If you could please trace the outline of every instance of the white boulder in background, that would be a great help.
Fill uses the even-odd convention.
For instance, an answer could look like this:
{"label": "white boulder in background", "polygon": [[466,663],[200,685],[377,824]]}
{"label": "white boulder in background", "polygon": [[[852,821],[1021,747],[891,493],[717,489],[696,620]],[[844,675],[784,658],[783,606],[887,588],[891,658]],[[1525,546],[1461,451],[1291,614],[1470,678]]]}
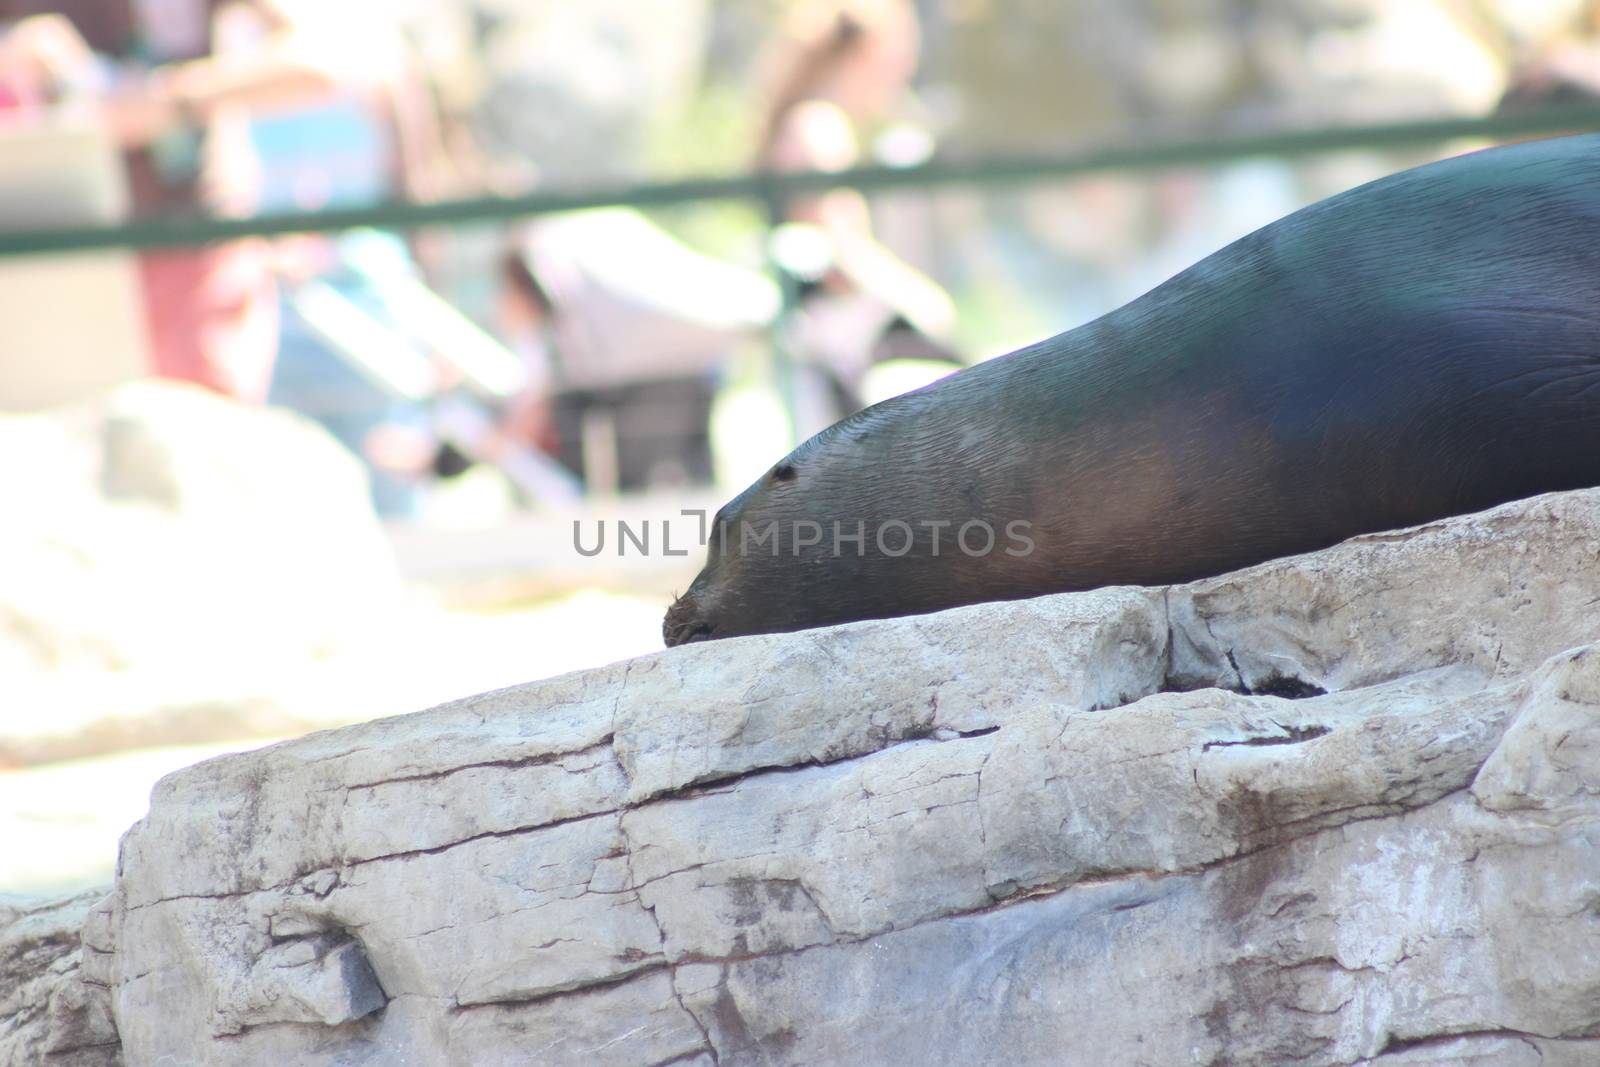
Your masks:
{"label": "white boulder in background", "polygon": [[393,612],[400,586],[388,545],[373,515],[361,465],[320,428],[286,411],[245,407],[195,387],[149,381],[120,387],[94,402],[48,414],[0,416],[0,496],[6,500],[0,530],[0,677],[6,678],[8,713],[0,713],[0,763],[29,763],[147,745],[286,733],[307,727],[274,701],[273,673],[340,650]]}

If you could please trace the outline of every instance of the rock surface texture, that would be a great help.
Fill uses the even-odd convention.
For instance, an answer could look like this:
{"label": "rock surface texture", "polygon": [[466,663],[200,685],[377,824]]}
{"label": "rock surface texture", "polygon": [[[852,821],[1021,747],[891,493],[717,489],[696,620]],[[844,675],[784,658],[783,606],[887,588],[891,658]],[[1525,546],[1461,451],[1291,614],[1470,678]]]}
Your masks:
{"label": "rock surface texture", "polygon": [[83,955],[35,947],[19,929],[68,912],[22,912],[0,944],[0,1064],[31,1063],[27,1050],[58,1042],[62,1063],[117,1063],[104,1034],[113,1020],[127,1067],[181,1064],[649,1065],[932,1064],[1594,1065],[1600,1060],[1600,490],[1549,496],[1176,588],[1102,590],[803,633],[700,644],[198,765],[163,780],[147,817],[124,838],[117,882],[86,918]]}
{"label": "rock surface texture", "polygon": [[47,902],[27,901],[0,896],[0,1067],[121,1067],[120,1037],[111,1016],[109,989],[84,975],[83,958],[94,958],[96,950],[83,944],[90,910],[106,896],[103,890]]}

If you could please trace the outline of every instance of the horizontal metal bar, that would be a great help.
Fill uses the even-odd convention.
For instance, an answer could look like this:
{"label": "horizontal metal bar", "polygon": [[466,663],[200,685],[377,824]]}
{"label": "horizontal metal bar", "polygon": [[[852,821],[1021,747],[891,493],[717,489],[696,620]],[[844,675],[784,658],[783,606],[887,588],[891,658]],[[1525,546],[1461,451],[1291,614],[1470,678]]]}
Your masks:
{"label": "horizontal metal bar", "polygon": [[1600,129],[1600,107],[1589,105],[1519,114],[1469,118],[1445,118],[1349,127],[1216,136],[1132,145],[1090,148],[1077,152],[978,159],[936,159],[914,167],[868,166],[845,171],[749,175],[566,191],[553,190],[508,197],[483,197],[424,204],[391,202],[355,208],[226,219],[196,217],[143,219],[108,227],[43,228],[0,233],[0,256],[113,248],[156,248],[189,246],[242,237],[337,231],[360,227],[403,229],[426,226],[502,221],[539,214],[605,206],[654,206],[711,200],[752,199],[772,202],[793,194],[839,187],[877,190],[957,184],[999,184],[1061,179],[1098,171],[1134,171],[1217,163],[1257,156],[1287,157],[1357,148],[1388,148],[1470,138],[1488,139]]}

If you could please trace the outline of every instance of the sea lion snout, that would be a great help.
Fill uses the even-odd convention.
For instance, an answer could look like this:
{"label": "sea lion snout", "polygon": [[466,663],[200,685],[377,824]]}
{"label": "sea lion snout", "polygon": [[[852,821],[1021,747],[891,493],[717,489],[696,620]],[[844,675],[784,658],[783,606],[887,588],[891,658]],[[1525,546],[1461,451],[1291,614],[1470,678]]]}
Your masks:
{"label": "sea lion snout", "polygon": [[666,646],[671,647],[712,638],[714,627],[704,611],[704,603],[700,592],[692,587],[682,595],[676,598],[667,611],[663,624],[663,638]]}

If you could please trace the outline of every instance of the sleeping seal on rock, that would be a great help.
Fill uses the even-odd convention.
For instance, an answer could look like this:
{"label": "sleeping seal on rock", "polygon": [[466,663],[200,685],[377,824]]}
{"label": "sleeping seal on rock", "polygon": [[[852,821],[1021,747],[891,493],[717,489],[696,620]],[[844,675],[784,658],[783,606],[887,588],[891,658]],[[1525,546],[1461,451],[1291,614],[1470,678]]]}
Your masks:
{"label": "sleeping seal on rock", "polygon": [[717,514],[704,570],[665,616],[666,644],[811,627],[1108,585],[1182,582],[1330,545],[1353,535],[1410,525],[1541,493],[1600,484],[1600,134],[1492,148],[1393,175],[1310,206],[1245,237],[1101,319],[859,412],[804,442]]}

